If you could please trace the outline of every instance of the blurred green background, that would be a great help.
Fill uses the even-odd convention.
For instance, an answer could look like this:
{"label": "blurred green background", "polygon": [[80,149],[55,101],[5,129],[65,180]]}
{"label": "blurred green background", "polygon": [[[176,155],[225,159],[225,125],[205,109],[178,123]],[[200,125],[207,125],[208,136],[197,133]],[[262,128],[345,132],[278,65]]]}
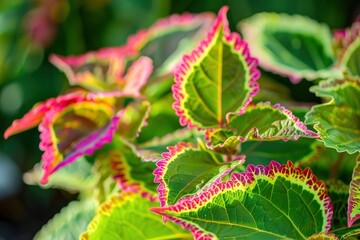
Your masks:
{"label": "blurred green background", "polygon": [[[240,20],[261,11],[269,11],[302,14],[329,25],[331,29],[346,28],[360,13],[360,0],[354,0],[226,0],[92,0],[0,0],[0,129],[1,135],[14,119],[19,118],[36,103],[55,96],[69,88],[65,75],[48,62],[48,54],[73,55],[107,46],[118,46],[124,43],[128,35],[133,34],[141,28],[147,28],[158,19],[174,13],[211,11],[216,12],[224,5],[230,5],[228,17],[232,31]],[[42,154],[38,148],[39,134],[36,128],[5,140],[0,137],[0,239],[31,239],[43,224],[71,200],[76,199],[76,195],[53,189],[42,189],[36,186],[28,186],[23,183],[22,174],[32,168],[40,159]],[[316,98],[306,91],[311,84],[304,81],[298,85],[292,87],[288,80],[273,76],[290,87],[294,98],[312,102]]]}

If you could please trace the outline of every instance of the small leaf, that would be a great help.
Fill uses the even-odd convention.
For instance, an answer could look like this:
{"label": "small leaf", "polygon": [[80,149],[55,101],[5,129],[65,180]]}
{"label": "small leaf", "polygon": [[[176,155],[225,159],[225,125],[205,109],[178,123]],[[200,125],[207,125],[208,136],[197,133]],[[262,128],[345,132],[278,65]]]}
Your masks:
{"label": "small leaf", "polygon": [[326,25],[318,23],[308,18],[297,15],[290,16],[285,14],[269,13],[259,13],[241,22],[239,26],[255,55],[260,56],[259,61],[260,66],[267,70],[289,77],[293,83],[299,83],[303,77],[310,80],[335,76],[340,77],[342,72],[330,69],[334,62],[334,53],[332,47],[332,36],[330,30]]}
{"label": "small leaf", "polygon": [[317,134],[307,129],[305,125],[287,109],[277,104],[277,105],[272,106],[268,103],[259,103],[255,105],[250,105],[240,113],[231,113],[227,115],[228,121],[226,125],[227,128],[221,129],[206,130],[206,138],[209,147],[213,148],[234,147],[239,143],[251,140],[262,141],[270,141],[281,140],[285,141],[292,140],[296,140],[300,137],[308,137],[313,138],[317,137]]}
{"label": "small leaf", "polygon": [[[93,175],[92,170],[92,166],[83,156],[70,165],[68,165],[58,171],[54,173],[47,183],[43,185],[42,183],[40,186],[43,188],[59,188],[64,189],[68,191],[74,192],[85,191],[91,189],[95,184],[97,177]],[[38,185],[39,186],[42,173],[42,167],[38,162],[33,168],[33,169],[25,173],[23,177],[25,184]]]}
{"label": "small leaf", "polygon": [[122,193],[120,196],[111,198],[100,206],[95,217],[91,222],[86,232],[82,234],[81,238],[82,240],[89,239],[118,239],[137,240],[160,239],[192,239],[191,234],[187,232],[177,225],[170,222],[164,224],[160,216],[158,216],[148,210],[150,208],[156,206],[158,202],[151,202],[146,199],[142,198],[138,195],[133,193]]}
{"label": "small leaf", "polygon": [[157,185],[153,182],[153,175],[152,173],[156,167],[156,163],[152,161],[145,161],[136,155],[131,146],[130,143],[126,143],[119,139],[114,139],[113,142],[115,144],[113,148],[107,154],[112,170],[113,177],[118,183],[121,189],[124,191],[139,193],[144,197],[146,197],[151,200],[154,201],[158,196],[156,189]]}
{"label": "small leaf", "polygon": [[131,49],[125,46],[126,47],[103,48],[93,52],[88,52],[82,55],[65,57],[57,55],[51,55],[49,59],[52,64],[53,64],[65,73],[71,85],[78,85],[93,91],[99,91],[112,90],[116,86],[117,82],[121,81],[123,76],[126,62],[129,57],[135,54]]}
{"label": "small leaf", "polygon": [[127,46],[139,55],[150,57],[152,60],[154,65],[155,75],[160,76],[172,73],[179,57],[187,51],[196,46],[200,39],[202,39],[210,28],[215,16],[211,13],[205,13],[195,14],[186,13],[179,15],[175,14],[170,16],[170,17],[159,20],[148,29],[140,31],[134,35],[129,37],[127,41]]}
{"label": "small leaf", "polygon": [[178,67],[175,71],[175,83],[172,88],[174,94],[175,102],[173,106],[177,114],[180,118],[180,124],[184,126],[205,128],[212,127],[221,127],[225,122],[225,117],[228,112],[234,112],[239,110],[247,105],[258,91],[258,85],[256,81],[260,74],[257,68],[257,60],[250,56],[249,50],[246,42],[242,40],[237,33],[231,33],[228,26],[228,22],[226,17],[227,7],[223,7],[219,12],[218,17],[208,35],[190,55],[184,55]]}
{"label": "small leaf", "polygon": [[354,223],[354,222],[360,218],[360,154],[359,154],[356,161],[356,165],[353,172],[352,179],[350,183],[350,193],[348,201],[348,210],[347,215],[348,223],[348,227],[351,227]]}
{"label": "small leaf", "polygon": [[341,234],[340,240],[346,240],[344,239],[354,240],[359,238],[360,234],[360,227],[358,226],[357,225],[355,229],[351,228],[346,229],[342,231],[342,236]]}
{"label": "small leaf", "polygon": [[119,123],[119,127],[117,131],[118,134],[130,140],[135,140],[135,139],[139,134],[142,128],[142,127],[146,126],[146,119],[148,118],[150,109],[150,103],[146,101],[135,101],[130,103],[126,106],[124,110],[124,114],[120,120]]}
{"label": "small leaf", "polygon": [[93,201],[73,201],[67,206],[61,210],[61,212],[54,216],[47,224],[43,226],[41,230],[35,235],[34,240],[60,239],[78,239],[83,232],[85,231],[88,224],[95,215],[96,205]]}
{"label": "small leaf", "polygon": [[315,92],[317,96],[326,97],[331,97],[331,100],[327,103],[313,106],[311,111],[307,114],[305,123],[309,124],[313,124],[325,146],[333,148],[340,152],[344,152],[345,151],[351,154],[356,152],[360,152],[360,101],[360,81],[349,79],[338,80],[330,79],[332,80],[323,81],[317,86],[311,88],[311,91]]}
{"label": "small leaf", "polygon": [[158,189],[161,206],[173,204],[185,196],[197,192],[207,184],[207,183],[212,182],[228,173],[237,166],[243,163],[244,161],[243,157],[239,157],[235,162],[224,162],[221,155],[217,155],[205,149],[199,148],[189,143],[183,142],[171,147],[168,147],[169,152],[163,153],[163,160],[157,162],[157,168],[154,172],[155,178],[155,182],[159,183]]}
{"label": "small leaf", "polygon": [[323,182],[317,180],[309,168],[304,170],[296,168],[289,162],[283,166],[273,160],[268,166],[258,166],[248,165],[245,172],[233,173],[230,180],[223,182],[216,182],[207,189],[192,196],[186,197],[173,205],[163,207],[153,208],[152,210],[192,231],[195,239],[245,239],[305,239],[314,234],[321,232],[327,233],[330,228],[332,213],[332,206]]}

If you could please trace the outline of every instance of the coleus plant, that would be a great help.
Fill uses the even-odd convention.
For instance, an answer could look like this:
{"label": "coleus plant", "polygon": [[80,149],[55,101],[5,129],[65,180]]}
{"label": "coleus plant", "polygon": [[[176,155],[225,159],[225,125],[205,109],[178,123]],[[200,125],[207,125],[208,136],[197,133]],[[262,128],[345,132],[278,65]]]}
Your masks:
{"label": "coleus plant", "polygon": [[[159,21],[147,30],[143,30],[131,37],[124,46],[108,48],[78,56],[65,57],[52,55],[50,61],[67,75],[71,84],[78,87],[67,93],[38,104],[20,119],[15,121],[5,132],[5,138],[39,124],[43,166],[37,165],[23,177],[27,183],[79,192],[79,200],[69,204],[37,233],[36,239],[60,238],[103,239],[347,239],[360,234],[360,226],[357,221],[360,217],[360,124],[360,22],[355,22],[349,29],[337,31],[332,35],[328,27],[305,17],[271,13],[260,13],[241,22],[239,26],[244,38],[229,29],[226,6],[219,10],[217,18],[210,13],[175,15]],[[294,84],[306,78],[315,84],[310,90],[326,102],[309,107],[293,101],[286,94],[286,88],[268,78],[265,71],[258,69],[258,63],[263,69],[288,77]]]}

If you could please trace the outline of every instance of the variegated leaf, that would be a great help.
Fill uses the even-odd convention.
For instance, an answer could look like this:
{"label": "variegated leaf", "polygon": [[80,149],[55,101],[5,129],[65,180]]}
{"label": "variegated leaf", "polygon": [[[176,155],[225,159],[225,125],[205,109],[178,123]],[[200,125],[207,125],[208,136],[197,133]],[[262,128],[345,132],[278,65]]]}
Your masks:
{"label": "variegated leaf", "polygon": [[238,34],[230,32],[226,15],[227,7],[223,7],[219,12],[218,17],[215,22],[206,39],[201,42],[198,47],[191,52],[190,55],[184,55],[178,67],[175,71],[175,83],[172,88],[174,94],[175,102],[173,106],[177,114],[180,118],[180,124],[192,127],[208,128],[209,127],[219,127],[225,125],[226,113],[238,111],[242,108],[246,107],[253,97],[258,91],[258,85],[256,81],[260,74],[257,68],[257,60],[251,57],[249,49],[246,42],[242,40]]}
{"label": "variegated leaf", "polygon": [[304,78],[311,80],[335,76],[340,77],[342,72],[331,68],[335,61],[332,46],[332,36],[329,28],[325,25],[305,17],[298,15],[290,15],[274,13],[259,13],[241,22],[239,26],[255,55],[259,57],[259,65],[270,71],[289,77],[293,83],[297,83]]}
{"label": "variegated leaf", "polygon": [[293,166],[291,162],[283,165],[273,161],[267,166],[257,166],[249,165],[245,172],[231,174],[231,179],[224,182],[216,182],[207,189],[192,196],[186,197],[174,204],[169,206],[154,208],[152,210],[192,231],[195,239],[295,239],[305,239],[316,233],[322,232],[327,233],[331,227],[332,207],[330,200],[325,188],[325,184],[316,178],[309,169],[302,170]]}

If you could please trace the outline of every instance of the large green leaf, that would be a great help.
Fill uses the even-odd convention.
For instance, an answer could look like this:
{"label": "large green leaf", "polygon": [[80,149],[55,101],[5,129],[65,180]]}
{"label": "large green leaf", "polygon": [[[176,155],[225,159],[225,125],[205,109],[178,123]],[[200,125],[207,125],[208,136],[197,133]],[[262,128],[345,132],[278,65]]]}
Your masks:
{"label": "large green leaf", "polygon": [[341,76],[339,71],[329,69],[334,62],[334,53],[332,47],[332,36],[330,30],[326,25],[318,23],[308,18],[297,15],[290,16],[285,14],[269,13],[259,13],[241,22],[239,26],[243,33],[246,40],[249,41],[250,46],[256,56],[260,56],[259,63],[263,68],[289,77],[295,83],[299,82],[303,77],[309,80],[334,76]]}
{"label": "large green leaf", "polygon": [[53,218],[45,225],[42,228],[35,236],[34,239],[37,240],[57,239],[61,240],[74,239],[79,239],[80,235],[85,231],[89,223],[94,216],[95,215],[96,205],[93,201],[74,201],[64,208]]}
{"label": "large green leaf", "polygon": [[228,114],[226,128],[207,130],[206,134],[208,145],[218,151],[222,150],[221,148],[231,149],[231,147],[235,147],[241,142],[245,142],[250,140],[263,141],[270,141],[281,140],[285,141],[292,140],[296,140],[302,136],[314,138],[317,134],[307,129],[305,125],[287,109],[279,105],[272,106],[268,103],[259,103],[256,105],[250,105],[240,113],[234,113]]}
{"label": "large green leaf", "polygon": [[336,80],[332,79],[322,82],[317,86],[311,88],[311,91],[315,92],[317,96],[325,97],[329,97],[332,99],[327,103],[314,106],[310,112],[306,116],[306,124],[313,124],[325,145],[325,146],[333,148],[340,152],[344,152],[345,151],[351,154],[360,151],[360,81],[350,79]]}
{"label": "large green leaf", "polygon": [[122,193],[120,196],[114,197],[101,205],[95,217],[91,222],[86,232],[81,237],[82,240],[89,239],[89,240],[108,239],[144,240],[154,239],[192,239],[192,235],[188,232],[184,230],[179,226],[170,222],[164,224],[160,216],[156,215],[149,210],[150,208],[158,205],[158,202],[152,202],[134,193]]}
{"label": "large green leaf", "polygon": [[290,161],[285,166],[273,161],[267,167],[249,165],[245,172],[231,174],[231,179],[225,182],[216,182],[204,191],[185,198],[173,205],[162,207],[154,208],[153,211],[162,215],[166,218],[181,224],[192,231],[195,238],[212,239],[303,239],[320,232],[329,232],[332,214],[332,207],[323,182],[317,180],[310,169],[295,168]]}
{"label": "large green leaf", "polygon": [[155,177],[155,182],[159,183],[158,189],[160,201],[162,206],[176,203],[180,199],[190,194],[197,192],[207,184],[210,183],[223,176],[240,164],[244,163],[244,158],[241,156],[236,160],[232,162],[224,162],[221,155],[212,152],[204,148],[196,147],[192,144],[188,143],[180,143],[167,149],[170,151],[163,154],[164,159],[157,163],[158,168],[154,171]]}
{"label": "large green leaf", "polygon": [[348,201],[348,210],[347,214],[348,218],[348,226],[351,227],[354,223],[354,222],[360,218],[360,154],[359,154],[356,161],[356,165],[353,172],[352,179],[350,183],[350,193]]}
{"label": "large green leaf", "polygon": [[242,40],[237,33],[231,33],[228,24],[226,16],[227,7],[223,7],[219,12],[218,17],[213,26],[206,39],[200,43],[198,47],[192,51],[190,55],[184,55],[178,67],[175,71],[175,84],[173,87],[175,101],[174,106],[177,114],[180,118],[180,125],[196,126],[204,128],[209,127],[218,127],[224,125],[227,112],[236,112],[249,103],[258,90],[258,85],[256,81],[259,76],[259,72],[256,67],[257,65],[257,60],[251,57],[246,42]]}

